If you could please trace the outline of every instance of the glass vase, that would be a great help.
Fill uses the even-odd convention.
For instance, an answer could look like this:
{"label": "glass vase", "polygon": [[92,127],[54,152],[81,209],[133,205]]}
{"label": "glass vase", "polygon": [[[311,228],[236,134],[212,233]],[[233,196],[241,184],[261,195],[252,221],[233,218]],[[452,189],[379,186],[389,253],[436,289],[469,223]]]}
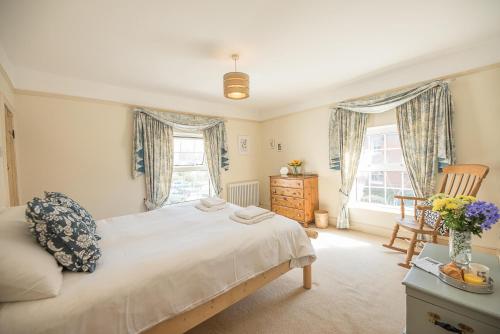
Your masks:
{"label": "glass vase", "polygon": [[299,175],[301,170],[301,167],[299,166],[295,166],[291,167],[293,168],[293,174],[295,175]]}
{"label": "glass vase", "polygon": [[450,258],[455,264],[461,268],[467,267],[471,261],[472,256],[471,247],[471,232],[463,232],[450,229],[449,244],[449,254]]}

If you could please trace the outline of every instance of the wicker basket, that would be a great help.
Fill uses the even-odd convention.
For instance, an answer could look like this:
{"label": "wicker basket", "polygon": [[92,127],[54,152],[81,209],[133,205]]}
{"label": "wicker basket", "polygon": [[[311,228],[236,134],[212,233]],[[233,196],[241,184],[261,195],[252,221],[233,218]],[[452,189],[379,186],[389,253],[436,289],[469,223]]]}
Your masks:
{"label": "wicker basket", "polygon": [[317,210],[314,212],[315,216],[315,223],[316,227],[321,228],[327,228],[328,226],[328,211],[324,210]]}

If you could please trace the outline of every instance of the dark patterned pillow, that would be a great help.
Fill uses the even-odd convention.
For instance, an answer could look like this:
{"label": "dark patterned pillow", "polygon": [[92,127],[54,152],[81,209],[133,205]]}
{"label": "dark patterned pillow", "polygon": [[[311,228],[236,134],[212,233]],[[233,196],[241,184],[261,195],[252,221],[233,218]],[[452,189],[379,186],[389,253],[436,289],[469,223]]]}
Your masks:
{"label": "dark patterned pillow", "polygon": [[48,199],[43,199],[35,198],[27,203],[26,215],[29,226],[32,233],[41,246],[54,256],[57,261],[65,268],[71,271],[80,272],[94,272],[97,261],[101,255],[95,236],[90,230],[86,223],[82,221],[81,217],[71,209],[54,203]]}
{"label": "dark patterned pillow", "polygon": [[48,199],[52,202],[58,205],[64,206],[73,210],[77,214],[81,217],[82,221],[88,226],[91,231],[96,237],[100,241],[100,237],[96,234],[96,224],[93,218],[89,212],[78,203],[66,195],[62,193],[58,192],[49,192],[45,191],[45,195],[46,199]]}
{"label": "dark patterned pillow", "polygon": [[[441,225],[438,230],[441,235],[445,235],[448,233],[448,229],[444,224],[443,225],[439,219],[440,217],[439,213],[431,210],[425,210],[424,217],[424,223],[429,226],[434,228],[438,222],[442,224]],[[424,201],[419,204],[419,205],[424,206],[432,206],[432,201]],[[420,218],[423,210],[418,210],[417,208],[416,213],[416,219],[418,222]]]}

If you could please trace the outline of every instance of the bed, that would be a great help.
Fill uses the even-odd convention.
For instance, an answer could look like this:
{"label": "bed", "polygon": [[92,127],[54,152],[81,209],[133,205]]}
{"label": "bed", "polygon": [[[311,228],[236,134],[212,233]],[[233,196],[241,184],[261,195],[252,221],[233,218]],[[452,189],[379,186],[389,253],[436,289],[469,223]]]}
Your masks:
{"label": "bed", "polygon": [[101,248],[103,253],[96,271],[91,274],[65,272],[61,291],[57,297],[33,301],[0,304],[0,333],[183,333],[234,303],[293,268],[304,268],[304,288],[311,288],[311,265],[315,258],[314,250],[305,232],[298,223],[279,215],[255,225],[244,225],[232,221],[227,217],[239,207],[229,204],[224,210],[208,213],[199,211],[192,205],[175,206],[143,213],[101,220],[97,222]]}

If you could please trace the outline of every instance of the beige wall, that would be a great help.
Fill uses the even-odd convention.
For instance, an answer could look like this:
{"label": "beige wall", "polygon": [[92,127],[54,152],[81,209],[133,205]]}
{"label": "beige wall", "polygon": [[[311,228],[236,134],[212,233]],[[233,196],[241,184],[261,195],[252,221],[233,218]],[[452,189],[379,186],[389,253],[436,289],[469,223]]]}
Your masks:
{"label": "beige wall", "polygon": [[[22,94],[17,94],[16,99],[17,108],[18,135],[19,175],[21,182],[21,203],[26,202],[34,196],[41,196],[44,190],[65,192],[80,202],[97,218],[101,218],[143,211],[144,185],[144,178],[132,179],[131,172],[132,133],[132,114],[131,107],[119,104],[80,99]],[[240,155],[237,151],[237,135],[249,135],[251,143],[257,141],[259,130],[259,124],[251,121],[229,120],[227,126],[231,164],[229,172],[223,172],[223,183],[258,179],[257,170],[255,166],[259,153],[259,145],[251,145],[249,155]]]}
{"label": "beige wall", "polygon": [[[480,198],[500,205],[500,69],[496,68],[457,78],[450,84],[455,106],[455,132],[458,163],[480,163],[490,166],[491,170],[479,194]],[[320,207],[329,210],[332,225],[338,212],[338,191],[340,183],[340,172],[328,170],[328,126],[329,110],[327,106],[305,111],[262,123],[261,138],[262,151],[261,164],[262,198],[265,206],[269,206],[268,175],[279,174],[279,168],[292,159],[303,159],[305,163],[305,171],[319,174]],[[385,212],[354,208],[351,211],[352,228],[388,236],[392,228],[395,214]],[[484,234],[483,238],[474,240],[476,245],[495,248],[499,246],[500,223],[493,230]],[[395,123],[395,112],[390,112],[370,116],[369,126],[374,126]],[[269,148],[268,141],[272,138],[283,143],[284,152],[278,152]]]}
{"label": "beige wall", "polygon": [[[144,179],[133,180],[130,172],[132,117],[129,106],[114,103],[45,95],[13,94],[4,78],[0,83],[0,89],[8,89],[6,96],[15,97],[16,106],[17,142],[21,202],[25,202],[34,196],[40,196],[44,190],[54,190],[66,192],[78,200],[99,218],[143,211]],[[320,207],[329,210],[333,225],[338,211],[339,172],[328,170],[328,128],[329,108],[325,106],[260,123],[230,119],[227,124],[231,164],[231,170],[223,173],[223,183],[257,179],[261,179],[261,200],[264,206],[269,206],[269,188],[268,176],[278,173],[280,167],[286,165],[287,161],[298,158],[305,161],[304,171],[319,173]],[[460,77],[450,84],[456,109],[455,128],[458,163],[482,163],[491,167],[491,171],[479,194],[482,199],[500,204],[500,153],[498,147],[500,143],[500,132],[497,127],[500,121],[500,69],[496,68]],[[387,212],[353,208],[351,214],[352,228],[388,236],[392,226],[395,214]],[[490,247],[498,247],[500,224],[480,239],[475,239],[475,244]],[[373,126],[394,123],[394,111],[371,116],[368,126]],[[251,140],[250,155],[240,155],[237,150],[237,135],[249,135]],[[282,153],[270,149],[267,142],[272,138],[284,145]],[[6,203],[5,195],[0,200]],[[0,182],[6,182],[3,175]]]}
{"label": "beige wall", "polygon": [[[9,206],[9,194],[8,183],[7,166],[6,155],[5,116],[5,107],[8,106],[11,111],[14,112],[15,98],[14,90],[9,78],[1,66],[0,67],[0,208],[2,207]],[[16,122],[15,117],[13,122]]]}

